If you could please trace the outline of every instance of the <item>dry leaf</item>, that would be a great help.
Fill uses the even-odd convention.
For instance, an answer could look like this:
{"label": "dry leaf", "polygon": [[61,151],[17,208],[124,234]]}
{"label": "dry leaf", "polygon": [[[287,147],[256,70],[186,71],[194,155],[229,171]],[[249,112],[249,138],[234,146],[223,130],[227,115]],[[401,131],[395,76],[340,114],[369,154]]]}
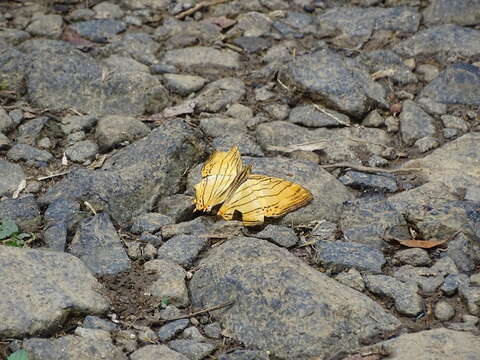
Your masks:
{"label": "dry leaf", "polygon": [[64,30],[62,34],[62,40],[63,40],[72,44],[78,47],[84,48],[88,48],[93,46],[94,44],[88,40],[81,37],[78,32],[71,28],[67,26]]}
{"label": "dry leaf", "polygon": [[393,239],[397,241],[402,245],[408,247],[418,248],[429,249],[440,245],[446,242],[449,239],[437,240],[401,240]]}

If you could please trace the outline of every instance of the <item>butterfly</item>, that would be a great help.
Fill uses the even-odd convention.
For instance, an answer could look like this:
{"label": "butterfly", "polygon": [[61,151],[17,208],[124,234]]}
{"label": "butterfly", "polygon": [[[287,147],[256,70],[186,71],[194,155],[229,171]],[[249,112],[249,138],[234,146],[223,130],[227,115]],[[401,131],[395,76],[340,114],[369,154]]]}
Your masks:
{"label": "butterfly", "polygon": [[195,200],[196,210],[210,212],[215,207],[221,204],[216,214],[227,220],[232,220],[236,212],[240,213],[245,226],[251,226],[263,224],[266,217],[279,217],[308,203],[313,197],[310,191],[298,184],[279,178],[255,174],[251,174],[251,165],[243,166],[238,148],[234,146],[228,152],[214,151],[202,167],[201,173],[202,179],[195,187]]}

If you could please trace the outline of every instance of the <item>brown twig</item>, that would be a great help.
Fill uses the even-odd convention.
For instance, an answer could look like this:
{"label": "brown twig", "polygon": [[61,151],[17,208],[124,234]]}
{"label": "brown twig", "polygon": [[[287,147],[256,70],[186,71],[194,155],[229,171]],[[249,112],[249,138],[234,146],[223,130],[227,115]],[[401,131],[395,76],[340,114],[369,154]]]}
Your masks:
{"label": "brown twig", "polygon": [[375,167],[369,167],[346,162],[341,163],[322,165],[319,166],[325,169],[332,168],[350,168],[361,172],[374,173],[388,173],[392,174],[399,173],[407,173],[426,170],[425,168],[414,168],[392,169],[387,169]]}
{"label": "brown twig", "polygon": [[203,8],[212,6],[231,1],[231,0],[212,0],[210,1],[202,1],[200,2],[196,5],[191,8],[184,11],[176,15],[175,18],[180,20],[187,16],[192,14]]}
{"label": "brown twig", "polygon": [[188,314],[182,315],[165,320],[156,321],[151,325],[161,324],[168,321],[172,321],[186,318],[190,318],[199,315],[212,311],[227,307],[233,304],[235,301],[232,300],[224,303],[207,308],[194,312]]}

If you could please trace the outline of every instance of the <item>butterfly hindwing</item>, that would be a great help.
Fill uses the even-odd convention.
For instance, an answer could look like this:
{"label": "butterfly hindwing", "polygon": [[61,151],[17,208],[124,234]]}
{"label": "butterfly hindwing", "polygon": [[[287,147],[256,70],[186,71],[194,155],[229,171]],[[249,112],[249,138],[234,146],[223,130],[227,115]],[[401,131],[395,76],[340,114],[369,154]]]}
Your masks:
{"label": "butterfly hindwing", "polygon": [[309,202],[312,198],[311,193],[300,185],[289,181],[278,178],[254,174],[249,176],[222,205],[217,213],[226,220],[230,220],[233,218],[235,211],[241,212],[244,225],[249,226],[262,224],[265,217],[278,217],[298,208]]}

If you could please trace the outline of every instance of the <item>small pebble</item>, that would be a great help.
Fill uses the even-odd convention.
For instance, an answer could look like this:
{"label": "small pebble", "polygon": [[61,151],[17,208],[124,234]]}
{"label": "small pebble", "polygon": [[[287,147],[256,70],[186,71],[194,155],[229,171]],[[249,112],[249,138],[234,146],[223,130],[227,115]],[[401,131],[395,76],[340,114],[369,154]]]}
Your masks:
{"label": "small pebble", "polygon": [[451,320],[455,315],[455,311],[454,309],[448,302],[444,301],[440,301],[435,305],[434,312],[435,316],[438,320],[445,321]]}

